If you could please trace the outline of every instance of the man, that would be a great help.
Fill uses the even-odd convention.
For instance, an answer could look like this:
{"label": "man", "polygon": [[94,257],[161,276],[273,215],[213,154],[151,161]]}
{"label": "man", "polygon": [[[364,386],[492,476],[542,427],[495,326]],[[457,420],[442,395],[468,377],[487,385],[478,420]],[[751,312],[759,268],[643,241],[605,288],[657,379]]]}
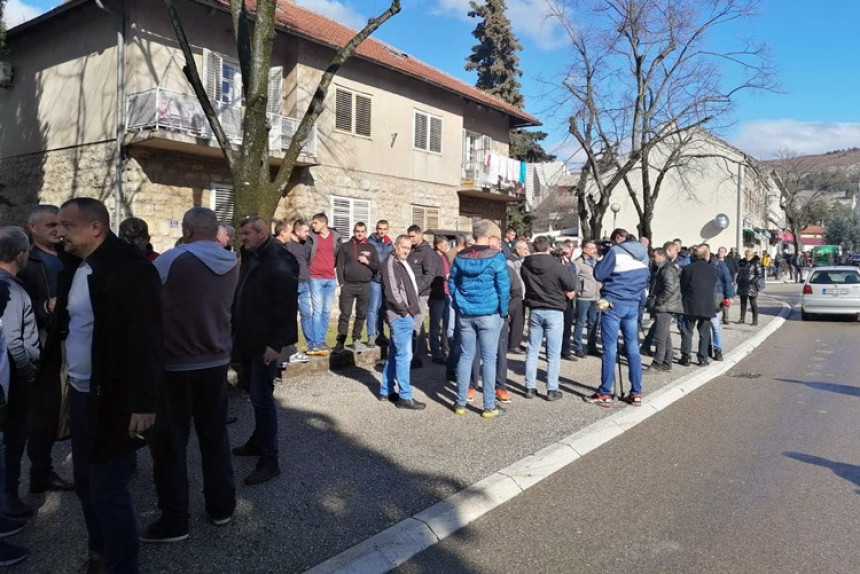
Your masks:
{"label": "man", "polygon": [[671,336],[672,315],[683,313],[680,285],[680,270],[668,259],[665,249],[658,248],[653,251],[653,259],[656,269],[649,292],[648,305],[648,310],[654,314],[654,333],[655,349],[652,363],[645,371],[649,373],[671,370],[673,351]]}
{"label": "man", "polygon": [[525,241],[530,253],[534,252],[532,243],[533,233],[529,230],[521,233],[521,240]]}
{"label": "man", "polygon": [[651,245],[650,239],[648,237],[644,236],[642,237],[641,237],[639,241],[643,245],[650,251]]}
{"label": "man", "polygon": [[[313,338],[313,319],[310,290],[310,243],[307,239],[310,231],[308,223],[302,219],[297,219],[293,222],[288,239],[284,244],[285,248],[295,258],[298,265],[298,306],[301,329],[307,343]],[[288,361],[302,363],[309,361],[306,353],[296,349],[289,356]]]}
{"label": "man", "polygon": [[[600,296],[601,283],[594,278],[594,268],[597,263],[597,250],[596,243],[592,240],[586,240],[583,244],[582,253],[575,263],[577,271],[576,316],[573,338],[574,355],[579,358],[585,358],[587,354],[598,356],[599,352],[596,345],[596,337],[598,316],[597,301]],[[583,345],[582,340],[583,327],[587,330],[586,342],[587,347]]]}
{"label": "man", "polygon": [[673,262],[680,270],[689,263],[688,258],[688,250],[683,247],[681,238],[676,238],[672,241],[675,245],[675,257]]}
{"label": "man", "polygon": [[[32,210],[28,222],[28,227],[32,240],[28,263],[18,275],[31,298],[41,341],[44,345],[56,302],[58,278],[63,265],[56,251],[60,241],[57,230],[57,207],[52,205],[40,205]],[[29,435],[27,442],[28,456],[31,460],[30,481],[30,493],[35,494],[50,491],[69,491],[74,489],[74,485],[58,476],[52,467],[51,452],[57,434],[61,397],[61,385],[59,380],[44,380],[38,377],[31,393]]]}
{"label": "man", "polygon": [[74,198],[62,204],[58,217],[58,233],[64,241],[64,267],[59,279],[55,321],[48,335],[42,368],[58,378],[64,355],[67,365],[71,412],[70,424],[75,488],[82,505],[88,536],[90,571],[138,572],[138,545],[136,518],[128,488],[134,461],[133,451],[144,444],[143,434],[155,423],[156,387],[163,374],[163,340],[159,276],[153,265],[133,246],[121,240],[111,232],[108,211],[100,201],[92,198]]}
{"label": "man", "polygon": [[447,237],[436,235],[434,239],[434,252],[439,258],[439,267],[442,273],[435,276],[431,284],[429,299],[430,324],[429,331],[430,345],[432,361],[437,364],[446,364],[446,357],[449,353],[447,333],[449,327],[450,309],[450,296],[448,286],[448,280],[450,273],[450,266],[446,254],[449,248]]}
{"label": "man", "polygon": [[504,239],[500,242],[500,246],[502,251],[506,258],[511,256],[514,248],[514,243],[517,237],[517,233],[515,229],[509,227],[506,231]]}
{"label": "man", "polygon": [[507,315],[510,296],[510,285],[506,262],[503,253],[489,247],[490,236],[501,236],[498,225],[488,220],[480,220],[474,224],[473,233],[476,241],[475,245],[462,251],[456,256],[449,280],[449,287],[453,305],[457,312],[458,328],[460,332],[460,353],[457,369],[457,380],[458,394],[454,410],[456,415],[466,414],[467,393],[474,356],[479,352],[483,363],[482,367],[484,418],[496,418],[504,413],[496,407],[495,386],[498,339],[503,320]]}
{"label": "man", "polygon": [[[508,324],[509,328],[508,335],[508,347],[507,352],[523,356],[522,344],[524,328],[525,309],[523,303],[523,298],[525,291],[525,286],[522,281],[521,272],[523,263],[529,254],[528,245],[521,239],[514,241],[512,253],[508,258],[508,264],[515,272],[516,281],[512,282]],[[514,287],[518,284],[519,288]]]}
{"label": "man", "polygon": [[135,246],[148,260],[153,261],[158,258],[160,254],[154,251],[150,242],[151,238],[148,229],[148,224],[142,219],[134,217],[130,217],[120,223],[118,235],[119,237]]}
{"label": "man", "polygon": [[633,406],[641,406],[642,390],[641,386],[642,372],[638,341],[638,321],[640,301],[650,279],[647,250],[642,244],[628,239],[628,233],[619,227],[611,235],[612,246],[594,268],[594,278],[602,284],[601,293],[608,306],[602,312],[600,324],[602,348],[601,384],[596,393],[585,398],[586,402],[593,403],[605,408],[612,407],[611,397],[618,346],[618,332],[620,327],[624,337],[624,349],[627,358],[631,388],[628,400]]}
{"label": "man", "polygon": [[449,249],[447,256],[450,264],[452,265],[457,253],[458,253],[467,247],[474,245],[474,238],[468,234],[458,234],[456,237],[454,246]]}
{"label": "man", "polygon": [[[382,345],[387,344],[383,331],[385,308],[380,270],[374,276],[370,285],[370,296],[367,315],[367,346],[373,348],[378,344]],[[393,243],[388,235],[389,229],[389,222],[383,219],[376,222],[376,232],[368,237],[368,242],[375,248],[378,260],[381,268],[385,261],[393,252]]]}
{"label": "man", "polygon": [[337,231],[328,227],[328,217],[323,213],[318,213],[313,216],[311,223],[312,232],[309,236],[311,243],[311,261],[309,270],[313,319],[313,338],[308,341],[309,349],[307,355],[327,356],[330,350],[326,342],[331,306],[335,296],[337,285],[335,268],[336,254],[342,241]]}
{"label": "man", "polygon": [[707,245],[698,246],[693,261],[682,269],[680,280],[684,315],[685,327],[682,331],[680,366],[689,366],[692,343],[692,335],[694,327],[698,332],[699,342],[697,357],[699,366],[705,366],[709,364],[709,358],[711,319],[716,314],[715,303],[715,293],[719,275],[717,268],[709,262],[710,254]]}
{"label": "man", "polygon": [[[432,247],[424,240],[421,228],[416,225],[411,225],[406,231],[413,245],[409,260],[411,266],[417,282],[422,308],[422,313],[426,313],[428,309],[430,291],[434,278],[443,275],[441,264]],[[426,353],[427,337],[423,322],[420,326],[416,325],[415,349],[413,355],[412,366],[416,368],[423,366],[423,357]]]}
{"label": "man", "polygon": [[338,248],[336,263],[336,272],[340,290],[337,340],[334,353],[343,353],[353,307],[354,305],[356,314],[352,330],[352,347],[357,353],[366,349],[361,340],[361,335],[367,315],[371,280],[380,268],[375,248],[367,242],[367,225],[363,222],[357,222],[353,229],[353,236]]}
{"label": "man", "polygon": [[[506,263],[510,287],[510,297],[508,307],[509,311],[507,318],[503,318],[503,322],[500,331],[497,351],[495,392],[497,401],[506,404],[511,402],[510,394],[507,389],[508,383],[507,377],[508,371],[507,351],[509,346],[508,336],[511,316],[510,311],[511,305],[510,301],[517,299],[521,307],[524,294],[524,287],[521,279],[509,258]],[[472,371],[470,393],[477,387],[477,382],[480,367],[478,354],[476,353]],[[492,249],[501,250],[502,239],[491,235],[488,245]]]}
{"label": "man", "polygon": [[[393,400],[398,408],[409,410],[423,410],[427,405],[414,399],[410,379],[410,374],[412,355],[412,335],[415,329],[415,325],[423,320],[416,279],[408,261],[413,243],[407,235],[400,235],[396,239],[392,256],[388,257],[382,267],[382,282],[385,294],[386,318],[389,324],[389,350],[383,370],[379,394],[379,401]],[[398,391],[393,392],[396,379]]]}
{"label": "man", "polygon": [[[718,280],[715,287],[715,301],[719,301],[719,309],[715,309],[715,314],[711,317],[713,359],[717,361],[723,361],[722,346],[722,323],[724,318],[723,314],[728,308],[731,300],[735,295],[735,290],[730,270],[725,260],[711,253],[708,244],[702,244],[699,249],[708,254],[709,262],[714,266],[718,273]],[[725,252],[723,247],[723,256]]]}
{"label": "man", "polygon": [[536,382],[538,357],[544,336],[546,337],[547,371],[547,401],[555,401],[563,397],[558,385],[564,321],[564,314],[575,294],[576,282],[568,269],[552,257],[549,239],[540,235],[534,242],[535,252],[524,261],[522,269],[522,276],[525,287],[525,305],[530,309],[529,328],[529,344],[525,371],[526,399],[533,399],[536,395]]}
{"label": "man", "polygon": [[161,516],[148,527],[141,542],[177,542],[187,538],[189,530],[189,507],[187,457],[190,422],[193,417],[202,463],[203,490],[207,514],[216,526],[230,522],[235,506],[235,488],[227,427],[227,375],[232,349],[231,308],[239,272],[238,261],[233,253],[225,251],[216,240],[218,225],[216,213],[205,207],[195,207],[184,214],[182,222],[183,244],[165,253],[154,262],[162,284],[161,297],[162,320],[164,327],[164,362],[166,375],[159,401],[159,421],[150,443],[153,461],[155,482]]}
{"label": "man", "polygon": [[[561,349],[561,358],[568,361],[577,361],[576,356],[572,353],[571,337],[573,326],[576,320],[576,303],[574,298],[569,298],[565,300],[566,306],[564,310],[564,316]],[[578,274],[577,267],[573,259],[573,245],[571,241],[565,241],[560,244],[559,250],[561,253],[561,262],[571,276],[576,278]]]}
{"label": "man", "polygon": [[230,225],[220,225],[216,239],[219,244],[227,251],[232,251],[234,247],[235,228]]}
{"label": "man", "polygon": [[15,519],[33,516],[34,510],[20,499],[19,492],[19,482],[21,471],[21,463],[27,439],[27,430],[30,418],[32,393],[36,380],[37,367],[40,357],[39,336],[36,318],[30,298],[22,282],[16,275],[27,265],[29,256],[29,243],[26,233],[19,227],[0,227],[0,279],[9,295],[2,317],[2,323],[10,365],[10,384],[6,396],[5,453],[5,494],[2,506],[5,515]]}
{"label": "man", "polygon": [[259,457],[255,469],[244,479],[245,485],[256,485],[277,477],[281,473],[278,461],[277,412],[273,395],[275,378],[279,365],[280,349],[297,342],[298,264],[291,254],[276,244],[270,234],[267,222],[258,216],[244,220],[241,226],[242,241],[240,274],[232,309],[232,324],[245,388],[249,389],[255,417],[255,429],[246,443],[231,450],[235,456]]}

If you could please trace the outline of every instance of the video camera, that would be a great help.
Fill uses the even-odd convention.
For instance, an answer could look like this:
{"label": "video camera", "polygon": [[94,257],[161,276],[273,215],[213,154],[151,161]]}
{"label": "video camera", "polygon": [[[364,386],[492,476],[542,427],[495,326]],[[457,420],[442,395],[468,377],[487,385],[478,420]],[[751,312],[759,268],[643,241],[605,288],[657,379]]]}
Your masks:
{"label": "video camera", "polygon": [[613,242],[609,240],[601,240],[596,242],[597,251],[599,256],[603,256],[607,252],[614,246]]}

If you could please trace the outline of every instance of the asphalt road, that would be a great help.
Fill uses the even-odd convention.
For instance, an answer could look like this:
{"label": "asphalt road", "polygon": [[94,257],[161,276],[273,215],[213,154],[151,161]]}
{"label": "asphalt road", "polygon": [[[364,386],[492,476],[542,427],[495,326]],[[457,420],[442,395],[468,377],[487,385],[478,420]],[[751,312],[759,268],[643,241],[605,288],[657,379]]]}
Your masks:
{"label": "asphalt road", "polygon": [[[787,323],[760,348],[726,374],[512,500],[400,567],[399,572],[529,572],[677,572],[714,573],[795,572],[860,572],[860,514],[857,509],[860,486],[860,385],[855,374],[860,370],[860,323],[837,321],[804,323],[795,310]],[[780,298],[794,304],[797,295],[780,294]]]}

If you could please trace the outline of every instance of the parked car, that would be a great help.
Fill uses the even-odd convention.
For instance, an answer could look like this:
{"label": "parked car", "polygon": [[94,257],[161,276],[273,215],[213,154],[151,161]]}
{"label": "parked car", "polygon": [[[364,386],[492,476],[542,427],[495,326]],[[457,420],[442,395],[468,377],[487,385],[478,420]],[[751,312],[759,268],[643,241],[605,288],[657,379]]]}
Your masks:
{"label": "parked car", "polygon": [[801,316],[804,321],[812,320],[819,315],[850,315],[855,317],[860,316],[860,269],[850,266],[828,266],[814,268],[803,286],[801,302]]}
{"label": "parked car", "polygon": [[860,267],[860,254],[848,254],[844,259],[842,263],[844,265],[852,266],[856,267]]}

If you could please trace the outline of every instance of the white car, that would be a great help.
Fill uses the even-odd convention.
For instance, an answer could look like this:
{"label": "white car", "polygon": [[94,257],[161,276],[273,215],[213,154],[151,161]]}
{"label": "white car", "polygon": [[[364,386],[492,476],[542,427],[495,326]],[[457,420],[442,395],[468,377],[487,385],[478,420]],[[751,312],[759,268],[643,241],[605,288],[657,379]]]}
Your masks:
{"label": "white car", "polygon": [[803,287],[801,302],[801,316],[803,321],[812,320],[818,315],[860,316],[860,269],[852,266],[826,266],[813,268]]}

